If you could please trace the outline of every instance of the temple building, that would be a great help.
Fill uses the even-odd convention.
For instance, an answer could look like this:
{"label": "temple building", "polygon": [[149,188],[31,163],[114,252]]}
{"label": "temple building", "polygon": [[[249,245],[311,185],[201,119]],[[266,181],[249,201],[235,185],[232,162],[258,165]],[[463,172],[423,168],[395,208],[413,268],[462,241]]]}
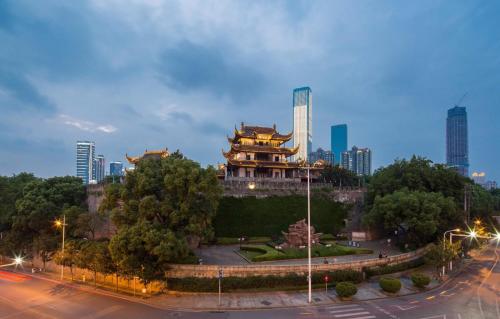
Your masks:
{"label": "temple building", "polygon": [[127,161],[131,164],[136,164],[141,160],[147,158],[157,158],[155,159],[167,158],[170,154],[167,148],[163,149],[165,150],[154,150],[150,151],[146,150],[142,156],[130,157],[126,154]]}
{"label": "temple building", "polygon": [[225,153],[223,149],[223,155],[227,159],[227,163],[224,167],[226,178],[274,178],[278,179],[285,178],[296,178],[300,177],[299,172],[300,163],[289,161],[289,157],[298,153],[298,147],[292,148],[285,147],[284,143],[288,142],[292,137],[293,133],[282,135],[276,129],[276,124],[271,127],[247,126],[242,123],[240,129],[235,128],[234,133],[234,137],[227,137],[230,144],[230,150]]}

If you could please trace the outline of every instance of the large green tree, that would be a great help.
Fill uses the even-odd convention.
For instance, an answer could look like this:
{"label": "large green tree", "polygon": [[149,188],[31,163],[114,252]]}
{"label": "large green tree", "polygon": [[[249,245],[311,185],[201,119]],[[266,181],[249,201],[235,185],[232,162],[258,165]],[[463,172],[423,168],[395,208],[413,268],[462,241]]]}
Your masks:
{"label": "large green tree", "polygon": [[434,193],[418,191],[410,191],[406,188],[385,196],[377,196],[371,209],[365,216],[365,222],[371,225],[381,225],[386,232],[394,233],[396,231],[403,235],[404,241],[410,245],[420,246],[433,240],[444,231],[461,223],[464,217],[457,209],[453,198],[444,196],[440,193]]}
{"label": "large green tree", "polygon": [[397,160],[392,164],[376,171],[371,178],[368,188],[367,201],[368,208],[374,203],[376,196],[384,196],[401,189],[406,188],[411,191],[431,192],[440,193],[445,197],[453,197],[457,203],[463,202],[465,185],[472,182],[470,180],[462,176],[455,171],[441,164],[434,164],[430,160],[420,157],[413,156],[410,160]]}
{"label": "large green tree", "polygon": [[211,167],[204,169],[197,163],[179,155],[161,159],[143,159],[136,166],[135,170],[128,173],[123,185],[110,184],[106,188],[102,211],[111,211],[112,222],[118,227],[118,233],[111,239],[110,250],[114,261],[118,266],[121,273],[138,276],[146,283],[154,279],[163,278],[163,273],[169,263],[176,262],[188,256],[190,247],[196,246],[201,239],[213,237],[212,220],[215,214],[222,191],[218,183],[215,170]]}
{"label": "large green tree", "polygon": [[0,232],[4,232],[9,230],[12,225],[12,220],[16,210],[16,201],[22,197],[24,188],[30,183],[38,179],[31,174],[27,173],[21,173],[21,174],[10,176],[12,177],[0,176]]}

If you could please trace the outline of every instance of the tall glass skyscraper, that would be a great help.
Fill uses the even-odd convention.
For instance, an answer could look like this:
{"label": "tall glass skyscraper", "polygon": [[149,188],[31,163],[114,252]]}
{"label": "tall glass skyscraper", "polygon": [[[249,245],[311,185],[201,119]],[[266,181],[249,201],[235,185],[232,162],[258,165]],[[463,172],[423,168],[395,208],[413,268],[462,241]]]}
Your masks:
{"label": "tall glass skyscraper", "polygon": [[95,164],[94,166],[95,158],[95,142],[85,141],[77,141],[76,175],[81,178],[84,184],[88,184],[95,179]]}
{"label": "tall glass skyscraper", "polygon": [[448,113],[446,129],[446,162],[448,166],[457,170],[462,175],[468,177],[469,162],[468,149],[468,139],[467,116],[466,108],[464,107],[455,106],[455,107],[448,110]]}
{"label": "tall glass skyscraper", "polygon": [[121,162],[111,162],[110,165],[110,175],[113,176],[123,176],[123,163]]}
{"label": "tall glass skyscraper", "polygon": [[101,182],[105,177],[105,159],[103,155],[98,155],[95,160],[95,179],[97,182]]}
{"label": "tall glass skyscraper", "polygon": [[341,165],[341,157],[343,152],[347,151],[348,139],[347,125],[344,124],[337,125],[331,126],[331,149],[334,156],[335,164]]}
{"label": "tall glass skyscraper", "polygon": [[312,90],[308,87],[304,87],[300,88],[293,89],[293,112],[294,110],[293,143],[294,147],[300,146],[298,152],[293,159],[296,160],[300,159],[304,160],[308,160],[308,156],[312,151]]}

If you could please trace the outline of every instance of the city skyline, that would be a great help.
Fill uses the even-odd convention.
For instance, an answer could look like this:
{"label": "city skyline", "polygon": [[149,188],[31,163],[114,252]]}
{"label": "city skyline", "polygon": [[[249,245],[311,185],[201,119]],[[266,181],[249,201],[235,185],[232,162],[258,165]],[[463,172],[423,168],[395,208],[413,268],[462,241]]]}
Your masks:
{"label": "city skyline", "polygon": [[[466,91],[470,93],[462,103],[468,110],[470,171],[485,171],[492,180],[500,180],[500,169],[493,159],[500,156],[496,131],[500,95],[495,88],[500,79],[499,49],[494,40],[500,33],[495,26],[499,4],[435,3],[430,1],[417,4],[369,4],[316,2],[312,4],[262,3],[227,3],[213,8],[210,4],[182,2],[170,6],[132,3],[118,7],[111,2],[70,3],[5,1],[0,3],[0,40],[7,45],[0,47],[0,134],[0,174],[5,175],[27,171],[43,177],[74,174],[74,143],[78,140],[93,140],[108,160],[125,161],[124,154],[140,154],[146,149],[179,149],[187,156],[207,165],[224,161],[220,154],[228,130],[241,121],[257,125],[270,126],[275,123],[285,132],[293,129],[290,91],[305,84],[314,90],[313,148],[329,149],[330,125],[347,122],[350,131],[349,145],[365,145],[374,150],[373,169],[390,164],[395,158],[409,158],[415,153],[439,163],[446,163],[444,130],[446,113]],[[492,157],[481,156],[491,151]]]}

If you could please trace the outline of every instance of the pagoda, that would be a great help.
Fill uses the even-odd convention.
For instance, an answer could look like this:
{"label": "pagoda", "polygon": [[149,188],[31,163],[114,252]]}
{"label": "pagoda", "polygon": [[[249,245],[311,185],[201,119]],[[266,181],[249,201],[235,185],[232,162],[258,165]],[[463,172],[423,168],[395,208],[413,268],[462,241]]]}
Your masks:
{"label": "pagoda", "polygon": [[152,158],[156,159],[167,158],[170,154],[167,148],[163,149],[165,150],[149,150],[151,151],[146,150],[142,156],[131,157],[126,154],[127,161],[131,164],[137,164],[140,160],[148,158]]}
{"label": "pagoda", "polygon": [[271,127],[247,126],[242,121],[240,129],[235,128],[233,137],[227,137],[230,144],[230,150],[226,152],[222,151],[223,155],[227,160],[227,164],[224,168],[226,178],[271,178],[278,179],[299,177],[299,163],[287,160],[291,156],[297,154],[299,147],[291,148],[285,147],[284,143],[288,142],[292,137],[292,133],[283,135],[276,131],[276,124]]}

